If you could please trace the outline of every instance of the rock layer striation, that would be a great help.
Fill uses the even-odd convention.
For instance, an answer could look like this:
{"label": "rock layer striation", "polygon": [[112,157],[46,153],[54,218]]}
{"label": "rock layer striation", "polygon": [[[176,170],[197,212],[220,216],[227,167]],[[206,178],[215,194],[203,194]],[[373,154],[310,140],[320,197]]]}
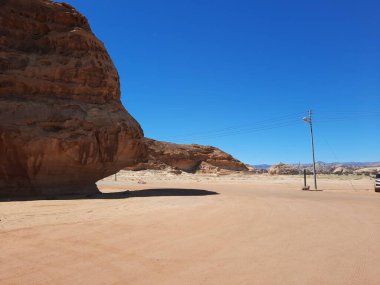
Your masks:
{"label": "rock layer striation", "polygon": [[69,5],[45,0],[0,0],[0,197],[31,195],[89,193],[97,192],[96,181],[138,161],[145,149],[142,143],[143,133],[139,125],[120,103],[119,76],[102,42],[98,40],[92,32],[86,18]]}

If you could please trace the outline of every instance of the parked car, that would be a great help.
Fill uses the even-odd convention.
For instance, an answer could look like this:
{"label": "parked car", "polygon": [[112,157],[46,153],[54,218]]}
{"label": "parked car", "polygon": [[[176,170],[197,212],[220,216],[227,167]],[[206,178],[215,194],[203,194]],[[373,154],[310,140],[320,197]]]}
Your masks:
{"label": "parked car", "polygon": [[375,186],[374,184],[375,188],[375,192],[380,192],[380,174],[376,174],[375,179]]}

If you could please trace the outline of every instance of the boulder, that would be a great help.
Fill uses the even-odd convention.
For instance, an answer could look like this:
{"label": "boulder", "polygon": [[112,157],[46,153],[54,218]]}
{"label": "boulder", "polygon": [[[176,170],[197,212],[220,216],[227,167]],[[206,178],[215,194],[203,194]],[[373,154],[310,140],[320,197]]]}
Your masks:
{"label": "boulder", "polygon": [[98,191],[95,184],[97,180],[110,175],[129,165],[133,165],[143,154],[144,148],[142,143],[143,133],[139,125],[123,107],[120,100],[119,76],[102,42],[98,40],[92,32],[86,18],[69,5],[46,0],[2,0],[0,4],[0,196],[50,195],[86,193],[94,193]]}

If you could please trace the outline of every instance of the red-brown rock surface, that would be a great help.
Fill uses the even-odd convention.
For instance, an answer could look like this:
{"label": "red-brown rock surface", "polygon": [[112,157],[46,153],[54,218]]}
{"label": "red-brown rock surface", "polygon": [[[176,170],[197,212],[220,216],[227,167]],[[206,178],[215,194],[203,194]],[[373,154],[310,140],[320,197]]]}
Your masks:
{"label": "red-brown rock surface", "polygon": [[136,162],[143,150],[141,142],[143,134],[139,125],[128,113],[121,104],[118,74],[103,44],[92,33],[86,18],[69,5],[43,0],[0,0],[0,196],[8,196],[52,194],[87,193],[97,191],[95,184],[96,181]]}
{"label": "red-brown rock surface", "polygon": [[157,141],[152,139],[144,138],[147,157],[145,158],[145,162],[139,163],[136,166],[125,168],[130,170],[159,169],[164,169],[168,167],[179,169],[186,172],[195,172],[199,171],[201,173],[214,172],[219,170],[242,171],[248,171],[247,166],[234,158],[229,154],[224,152],[217,148],[210,146],[205,146],[194,144],[179,144]]}

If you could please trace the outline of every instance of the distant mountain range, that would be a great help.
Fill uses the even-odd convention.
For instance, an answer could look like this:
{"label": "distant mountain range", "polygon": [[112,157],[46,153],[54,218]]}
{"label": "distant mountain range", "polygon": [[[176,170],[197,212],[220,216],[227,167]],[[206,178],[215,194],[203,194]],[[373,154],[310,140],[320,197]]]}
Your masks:
{"label": "distant mountain range", "polygon": [[249,165],[257,169],[267,169],[271,167],[273,165],[265,164],[261,164],[257,165]]}
{"label": "distant mountain range", "polygon": [[[336,167],[340,166],[347,167],[373,167],[380,166],[380,162],[330,162],[328,163],[326,162],[319,161],[315,163],[318,165],[331,166],[336,166]],[[287,164],[289,165],[298,168],[298,167],[303,168],[313,167],[311,163],[302,163],[300,164]],[[257,169],[268,169],[273,165],[267,164],[260,164],[256,165],[249,165]]]}

